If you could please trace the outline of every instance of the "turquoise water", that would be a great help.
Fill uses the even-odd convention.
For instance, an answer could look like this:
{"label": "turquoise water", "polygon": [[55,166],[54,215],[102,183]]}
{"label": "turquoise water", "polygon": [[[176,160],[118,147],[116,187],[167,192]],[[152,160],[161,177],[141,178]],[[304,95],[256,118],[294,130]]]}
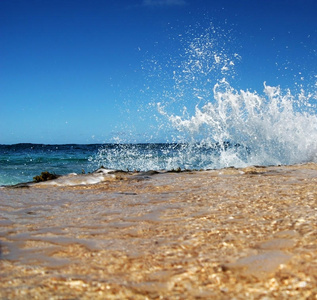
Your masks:
{"label": "turquoise water", "polygon": [[[270,140],[264,145],[260,144],[261,148],[241,143],[226,142],[218,143],[162,143],[152,144],[148,143],[140,144],[97,144],[79,145],[73,144],[61,145],[28,144],[0,145],[0,185],[11,185],[23,182],[33,181],[33,177],[38,175],[45,171],[59,175],[74,173],[78,174],[92,172],[102,166],[108,169],[130,171],[165,170],[180,169],[218,169],[228,167],[245,167],[251,165],[284,165],[307,162],[317,162],[316,155],[309,155],[316,152],[311,149],[301,156],[292,156],[293,151],[296,155],[299,150],[294,148],[292,142],[285,146],[285,141],[275,141],[275,148],[269,149],[265,153],[258,151],[268,148]],[[270,158],[266,153],[271,153]]]}
{"label": "turquoise water", "polygon": [[23,182],[32,181],[34,176],[38,175],[44,171],[64,175],[72,172],[81,173],[84,169],[87,173],[89,166],[89,157],[95,153],[96,153],[100,145],[53,145],[31,144],[17,144],[15,145],[0,145],[0,185],[9,185]]}
{"label": "turquoise water", "polygon": [[78,174],[91,172],[102,166],[108,169],[131,171],[163,170],[176,168],[189,169],[213,168],[221,150],[242,148],[240,146],[227,144],[219,145],[216,144],[211,147],[204,147],[198,144],[193,145],[185,144],[169,144],[165,143],[157,144],[146,144],[96,144],[78,145],[74,144],[60,145],[28,144],[0,145],[0,185],[10,185],[25,182],[32,181],[34,176],[41,174],[41,172],[46,171],[60,175],[65,175],[71,173],[76,173]]}

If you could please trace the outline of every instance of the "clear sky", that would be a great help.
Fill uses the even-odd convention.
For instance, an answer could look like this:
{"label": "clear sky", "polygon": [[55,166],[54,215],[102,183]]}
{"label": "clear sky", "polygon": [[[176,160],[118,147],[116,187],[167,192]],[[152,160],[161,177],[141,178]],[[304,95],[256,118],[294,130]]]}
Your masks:
{"label": "clear sky", "polygon": [[[279,85],[283,88],[297,88],[303,86],[307,89],[313,89],[316,82],[317,50],[317,0],[311,0],[89,0],[0,0],[0,144],[6,144],[26,142],[35,143],[92,143],[111,142],[117,136],[137,142],[164,141],[164,136],[154,134],[154,139],[150,137],[156,129],[154,110],[148,108],[151,102],[159,102],[162,94],[156,90],[162,88],[169,89],[174,85],[164,76],[177,67],[177,60],[183,53],[182,46],[183,40],[203,34],[212,23],[229,54],[238,53],[240,58],[235,71],[235,88],[262,91],[264,80],[270,85]],[[159,74],[156,66],[161,69]]]}

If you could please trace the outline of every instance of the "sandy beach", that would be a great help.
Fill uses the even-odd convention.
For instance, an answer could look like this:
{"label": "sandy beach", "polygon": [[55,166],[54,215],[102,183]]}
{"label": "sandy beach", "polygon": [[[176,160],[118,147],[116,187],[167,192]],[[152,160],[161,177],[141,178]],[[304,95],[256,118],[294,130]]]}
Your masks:
{"label": "sandy beach", "polygon": [[275,167],[251,167],[243,169],[230,169],[153,174],[118,174],[99,184],[62,187],[39,185],[26,188],[0,188],[0,240],[1,248],[0,299],[317,299],[317,164],[310,163],[302,165]]}

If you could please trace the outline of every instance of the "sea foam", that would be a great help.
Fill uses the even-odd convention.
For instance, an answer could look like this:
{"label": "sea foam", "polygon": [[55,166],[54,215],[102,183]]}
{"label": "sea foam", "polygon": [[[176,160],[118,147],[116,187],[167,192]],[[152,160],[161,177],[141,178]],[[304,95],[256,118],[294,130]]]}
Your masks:
{"label": "sea foam", "polygon": [[206,147],[212,147],[216,144],[220,145],[226,142],[240,147],[220,147],[217,160],[215,157],[207,162],[208,166],[217,168],[230,166],[241,167],[249,165],[267,165],[292,164],[312,161],[316,162],[317,146],[317,116],[310,111],[303,91],[298,97],[293,96],[289,90],[284,94],[279,87],[272,87],[264,84],[264,91],[263,95],[253,92],[234,89],[225,79],[215,85],[213,89],[214,101],[207,103],[201,107],[196,106],[194,115],[189,116],[169,114],[158,105],[160,111],[179,132],[183,132],[191,143],[198,143]]}

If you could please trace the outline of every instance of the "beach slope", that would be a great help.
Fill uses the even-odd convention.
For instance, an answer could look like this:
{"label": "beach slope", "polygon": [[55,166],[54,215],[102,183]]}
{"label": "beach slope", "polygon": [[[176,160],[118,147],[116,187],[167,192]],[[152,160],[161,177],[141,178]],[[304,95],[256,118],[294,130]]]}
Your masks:
{"label": "beach slope", "polygon": [[312,163],[292,166],[233,168],[205,171],[169,172],[138,174],[119,173],[98,184],[70,186],[52,186],[40,184],[22,188],[0,188],[0,240],[1,248],[0,299],[172,299],[317,299],[317,165]]}

